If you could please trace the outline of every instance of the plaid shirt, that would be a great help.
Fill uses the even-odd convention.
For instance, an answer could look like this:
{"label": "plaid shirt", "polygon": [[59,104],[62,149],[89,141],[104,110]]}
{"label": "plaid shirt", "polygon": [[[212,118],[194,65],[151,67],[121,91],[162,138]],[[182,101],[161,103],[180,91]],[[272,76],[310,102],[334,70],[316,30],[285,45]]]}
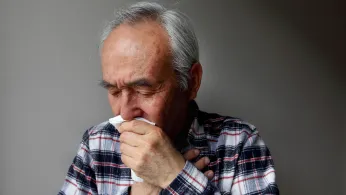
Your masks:
{"label": "plaid shirt", "polygon": [[[193,121],[190,129],[186,134],[185,138],[186,144],[180,151],[183,153],[192,148],[196,148],[201,151],[198,158],[191,162],[187,160],[184,168],[168,187],[162,190],[161,194],[167,195],[192,194],[245,194],[249,195],[262,194],[279,194],[278,188],[275,182],[275,172],[272,158],[269,151],[254,126],[237,118],[220,116],[216,114],[210,114],[197,110],[195,118]],[[120,133],[108,122],[104,122],[87,130],[84,135],[76,156],[68,171],[65,181],[59,195],[87,195],[91,194],[108,195],[128,195],[130,187],[134,182],[131,178],[131,170],[121,160],[120,144],[119,139]],[[210,165],[204,170],[200,171],[192,164],[204,156],[210,157]],[[213,170],[215,175],[212,180],[208,181],[207,177],[202,173],[207,170]]]}

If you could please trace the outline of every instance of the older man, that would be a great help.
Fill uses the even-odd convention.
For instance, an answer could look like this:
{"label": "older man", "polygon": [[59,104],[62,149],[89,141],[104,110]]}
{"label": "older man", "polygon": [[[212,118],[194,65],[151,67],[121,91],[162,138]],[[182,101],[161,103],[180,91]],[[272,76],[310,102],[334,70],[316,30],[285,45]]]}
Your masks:
{"label": "older man", "polygon": [[[102,37],[101,52],[103,80],[100,84],[108,90],[108,99],[114,115],[119,115],[127,121],[116,128],[108,122],[101,123],[86,131],[77,154],[69,170],[60,194],[180,194],[278,194],[272,158],[268,150],[254,126],[236,118],[206,113],[198,110],[195,100],[202,80],[202,68],[199,62],[198,43],[191,25],[187,17],[179,12],[168,10],[158,4],[141,2],[133,5],[127,9],[119,12],[116,17],[105,30]],[[131,176],[131,168],[144,182],[134,182]],[[155,123],[155,126],[142,121],[133,120],[139,116]]]}

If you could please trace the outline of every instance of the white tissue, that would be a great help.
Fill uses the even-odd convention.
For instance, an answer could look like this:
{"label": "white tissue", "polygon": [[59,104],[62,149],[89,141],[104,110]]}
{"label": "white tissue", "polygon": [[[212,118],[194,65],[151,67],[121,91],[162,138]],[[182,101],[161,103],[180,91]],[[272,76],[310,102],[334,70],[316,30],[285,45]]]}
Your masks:
{"label": "white tissue", "polygon": [[[120,116],[122,115],[119,115],[115,117],[109,119],[109,122],[118,129],[121,124],[127,120],[125,120]],[[134,119],[137,120],[138,120],[146,122],[152,125],[155,125],[155,123],[149,121],[143,118],[139,117],[138,117]]]}
{"label": "white tissue", "polygon": [[[109,119],[109,122],[118,129],[121,124],[127,120],[125,120],[120,116],[122,115],[119,115],[115,117]],[[131,168],[131,177],[134,181],[139,182],[143,182],[143,179],[137,176],[133,170]],[[155,123],[149,121],[143,118],[139,117],[138,117],[134,119],[137,120],[138,120],[146,122],[152,125],[155,125]]]}

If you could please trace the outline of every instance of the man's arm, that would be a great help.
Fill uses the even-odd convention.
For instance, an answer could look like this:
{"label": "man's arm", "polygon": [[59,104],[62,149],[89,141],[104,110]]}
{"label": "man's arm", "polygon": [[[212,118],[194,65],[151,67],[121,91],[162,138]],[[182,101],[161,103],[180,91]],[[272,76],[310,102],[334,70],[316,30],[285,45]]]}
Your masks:
{"label": "man's arm", "polygon": [[[228,156],[223,158],[220,163],[225,162],[234,161],[235,165],[233,175],[230,175],[230,167],[224,166],[224,170],[220,170],[219,177],[210,181],[194,166],[190,162],[186,162],[185,166],[176,179],[165,189],[160,193],[164,195],[195,194],[234,194],[232,195],[245,194],[253,195],[260,194],[279,194],[278,188],[275,182],[275,175],[272,158],[268,149],[264,144],[263,140],[254,132],[236,146],[237,150],[232,152],[228,151],[224,153],[232,153],[232,156]],[[222,186],[215,186],[215,180],[218,180],[218,185],[224,185]]]}
{"label": "man's arm", "polygon": [[184,168],[168,187],[162,190],[160,194],[163,195],[172,195],[191,194],[202,195],[217,194],[221,194],[216,186],[210,181],[207,180],[209,179],[190,162],[188,161],[187,160]]}
{"label": "man's arm", "polygon": [[[142,182],[136,183],[131,186],[131,193],[128,194],[134,195],[141,194],[145,195],[146,194],[160,194],[155,192],[160,192],[162,189],[160,187],[149,184],[144,181],[145,182]],[[191,149],[185,153],[183,155],[185,160],[187,161],[191,161],[198,157],[198,156],[200,152],[198,149]],[[194,165],[197,169],[202,171],[205,167],[209,165],[209,161],[208,157],[205,157],[198,160],[198,161],[194,163]],[[214,174],[212,170],[207,170],[209,171],[204,172],[204,175],[210,180],[212,179]],[[208,161],[205,160],[208,159]]]}
{"label": "man's arm", "polygon": [[87,130],[83,137],[83,141],[81,143],[76,156],[75,157],[72,164],[69,169],[63,185],[58,195],[68,195],[72,194],[85,195],[97,194],[97,189],[95,177],[95,173],[92,164],[92,158],[90,154],[89,145],[88,143],[89,133]]}

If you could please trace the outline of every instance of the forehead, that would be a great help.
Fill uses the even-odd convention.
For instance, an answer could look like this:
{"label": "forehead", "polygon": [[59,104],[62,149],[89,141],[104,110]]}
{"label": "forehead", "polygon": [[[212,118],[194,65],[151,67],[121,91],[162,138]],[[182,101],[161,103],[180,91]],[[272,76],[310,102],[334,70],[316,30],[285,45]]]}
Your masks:
{"label": "forehead", "polygon": [[102,65],[102,70],[104,77],[112,77],[131,76],[145,74],[153,75],[158,74],[163,74],[166,70],[171,68],[171,59],[169,41],[168,35],[162,26],[156,22],[152,21],[145,21],[134,25],[124,24],[119,25],[116,29],[113,30],[104,42],[101,55]]}

